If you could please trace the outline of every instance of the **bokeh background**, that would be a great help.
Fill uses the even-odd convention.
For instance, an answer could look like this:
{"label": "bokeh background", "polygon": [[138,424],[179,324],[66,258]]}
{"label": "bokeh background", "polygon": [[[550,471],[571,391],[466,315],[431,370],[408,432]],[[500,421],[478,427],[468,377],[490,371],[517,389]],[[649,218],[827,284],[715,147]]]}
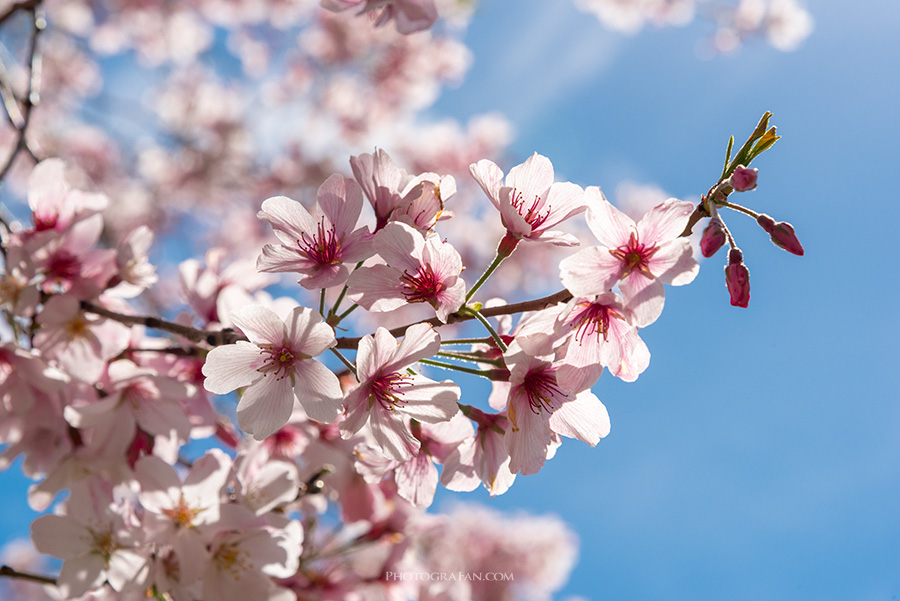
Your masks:
{"label": "bokeh background", "polygon": [[[462,499],[506,510],[559,514],[580,537],[580,560],[558,598],[715,601],[802,600],[894,600],[900,593],[900,359],[896,250],[900,217],[896,188],[900,126],[900,5],[894,0],[871,0],[861,3],[820,0],[810,5],[816,30],[797,51],[785,53],[752,41],[734,54],[709,58],[701,41],[712,29],[703,19],[681,29],[645,29],[631,37],[608,31],[568,2],[482,0],[465,39],[475,58],[464,84],[443,94],[429,116],[460,118],[494,110],[504,113],[516,128],[510,156],[516,164],[535,151],[552,158],[559,178],[602,187],[612,202],[661,193],[695,201],[719,176],[729,134],[741,142],[767,109],[783,138],[758,160],[759,189],[734,198],[795,226],[807,253],[800,259],[773,246],[754,222],[738,214],[726,214],[751,271],[752,299],[748,310],[730,307],[724,285],[724,253],[704,262],[697,280],[689,287],[669,289],[662,319],[641,332],[653,355],[649,369],[632,385],[605,375],[594,390],[609,408],[613,432],[594,449],[568,440],[538,476],[521,477],[507,494],[490,500],[482,490],[465,496],[439,490],[436,508],[449,508]],[[25,482],[14,468],[0,479],[0,542],[26,536],[34,514],[25,505]]]}

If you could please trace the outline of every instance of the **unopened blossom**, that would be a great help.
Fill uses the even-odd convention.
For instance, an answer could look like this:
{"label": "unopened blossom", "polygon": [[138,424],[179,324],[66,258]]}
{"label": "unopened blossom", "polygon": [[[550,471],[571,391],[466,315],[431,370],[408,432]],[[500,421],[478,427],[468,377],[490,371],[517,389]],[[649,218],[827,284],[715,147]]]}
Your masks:
{"label": "unopened blossom", "polygon": [[456,193],[455,179],[451,176],[440,176],[434,173],[425,173],[412,177],[404,170],[396,166],[389,154],[382,149],[376,149],[375,154],[365,153],[351,158],[350,163],[355,178],[374,209],[376,220],[375,232],[380,231],[389,221],[401,221],[425,233],[429,232],[438,220],[444,217],[444,202]]}
{"label": "unopened blossom", "polygon": [[316,203],[311,214],[298,202],[284,196],[270,198],[263,202],[258,217],[270,223],[281,245],[265,245],[257,262],[257,268],[264,272],[296,272],[305,276],[298,282],[307,289],[327,288],[344,284],[350,275],[346,263],[354,264],[372,255],[370,235],[367,227],[356,228],[363,202],[361,190],[354,180],[335,174],[326,180],[318,190]]}
{"label": "unopened blossom", "polygon": [[394,19],[398,33],[409,34],[430,28],[437,19],[438,14],[433,0],[321,0],[321,4],[324,8],[336,12],[358,8],[360,14],[368,12],[381,11],[378,15],[375,25],[381,26]]}
{"label": "unopened blossom", "polygon": [[97,477],[72,484],[65,515],[47,515],[40,517],[31,524],[32,539],[38,551],[64,560],[57,580],[57,586],[63,598],[76,598],[102,586],[106,582],[116,591],[121,591],[139,579],[146,568],[147,558],[137,549],[142,537],[141,529],[130,504],[114,499],[112,486]]}
{"label": "unopened blossom", "polygon": [[360,268],[349,279],[349,298],[368,310],[378,312],[397,309],[409,303],[427,302],[434,308],[439,319],[446,323],[448,315],[458,310],[465,301],[466,288],[464,280],[460,277],[463,267],[460,255],[451,244],[443,241],[436,235],[423,236],[421,232],[404,223],[391,222],[375,235],[373,243],[375,249],[385,263]]}
{"label": "unopened blossom", "polygon": [[723,222],[718,216],[714,216],[704,229],[700,243],[701,252],[704,257],[709,258],[713,256],[726,242],[726,235]]}
{"label": "unopened blossom", "polygon": [[218,394],[225,394],[233,390],[246,387],[237,407],[238,424],[259,441],[272,434],[287,423],[293,411],[295,399],[299,401],[309,417],[322,422],[331,422],[336,418],[341,406],[342,394],[337,377],[326,367],[313,359],[336,344],[333,330],[322,319],[318,312],[304,307],[296,307],[286,320],[282,320],[272,311],[262,306],[249,306],[231,314],[232,321],[246,334],[250,341],[239,341],[233,345],[219,346],[210,352],[203,367],[206,390]]}
{"label": "unopened blossom", "polygon": [[730,301],[733,306],[748,307],[750,298],[750,294],[749,271],[743,262],[742,252],[737,248],[732,248],[729,254],[729,263],[725,268],[726,284],[730,297]]}
{"label": "unopened blossom", "polygon": [[597,187],[589,187],[584,195],[588,203],[587,222],[592,232],[602,245],[584,249],[560,262],[561,282],[576,296],[584,297],[597,295],[609,291],[617,282],[625,303],[633,313],[635,326],[643,327],[654,322],[662,312],[665,293],[663,283],[682,285],[691,283],[700,268],[693,258],[690,242],[681,235],[695,206],[690,203],[672,198],[647,212],[638,223],[611,205]]}
{"label": "unopened blossom", "polygon": [[584,192],[580,186],[567,182],[554,182],[553,166],[547,157],[535,153],[523,163],[512,168],[504,181],[502,169],[486,158],[469,166],[470,173],[500,213],[502,222],[509,235],[516,239],[547,242],[561,246],[575,246],[579,244],[578,239],[573,235],[551,229],[567,219],[585,210]]}
{"label": "unopened blossom", "polygon": [[418,374],[410,374],[407,369],[419,360],[435,355],[441,346],[438,335],[429,324],[416,324],[407,329],[403,341],[399,344],[385,328],[378,328],[376,332],[361,339],[357,357],[357,365],[359,384],[348,392],[346,398],[346,415],[340,426],[342,436],[347,439],[368,423],[375,440],[387,456],[398,461],[406,461],[416,455],[421,445],[411,432],[407,420],[411,418],[430,424],[448,420],[458,411],[459,387],[451,381],[436,382]]}
{"label": "unopened blossom", "polygon": [[739,164],[733,171],[728,181],[732,188],[738,192],[743,192],[752,190],[757,187],[758,173],[758,169],[754,168],[749,168]]}
{"label": "unopened blossom", "polygon": [[793,254],[800,256],[804,256],[804,249],[797,236],[792,225],[785,222],[775,222],[772,218],[764,214],[757,217],[757,222],[770,236],[773,243],[777,246]]}

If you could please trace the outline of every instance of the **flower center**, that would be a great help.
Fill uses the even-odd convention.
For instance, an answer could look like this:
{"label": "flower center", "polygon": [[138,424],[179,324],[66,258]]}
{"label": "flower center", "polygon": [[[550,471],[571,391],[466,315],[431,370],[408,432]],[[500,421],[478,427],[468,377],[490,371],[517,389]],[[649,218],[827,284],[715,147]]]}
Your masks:
{"label": "flower center", "polygon": [[444,289],[444,285],[436,276],[431,265],[421,265],[413,275],[404,270],[401,280],[403,284],[402,294],[409,303],[425,302],[429,302],[436,298],[439,293]]}
{"label": "flower center", "polygon": [[[272,345],[260,345],[260,354],[264,357],[262,365],[256,369],[266,377],[273,373],[278,381],[289,376],[293,378],[294,369],[293,368],[295,362],[298,358],[294,354],[291,349],[283,347],[277,348]],[[307,358],[302,356],[298,359]]]}
{"label": "flower center", "polygon": [[216,551],[213,557],[213,561],[219,570],[229,572],[233,577],[237,579],[241,573],[253,569],[254,565],[249,559],[249,554],[245,551],[238,548],[233,544],[225,544]]}
{"label": "flower center", "polygon": [[78,257],[66,251],[61,251],[54,254],[46,266],[49,276],[64,280],[71,280],[81,274],[81,262]]}
{"label": "flower center", "polygon": [[582,302],[577,307],[568,320],[568,325],[575,330],[575,339],[580,345],[584,342],[586,337],[595,336],[598,344],[601,338],[606,342],[611,318],[625,319],[615,308],[598,303]]}
{"label": "flower center", "polygon": [[297,241],[300,251],[319,266],[323,266],[341,263],[340,256],[341,245],[336,233],[334,224],[326,228],[324,217],[318,224],[318,230],[316,234],[310,237],[305,233],[301,233],[301,239]]}
{"label": "flower center", "polygon": [[554,398],[560,396],[566,396],[558,386],[554,370],[545,370],[535,371],[530,373],[525,377],[521,386],[523,392],[529,403],[530,407],[534,413],[540,413],[543,408],[549,405]]}
{"label": "flower center", "polygon": [[531,205],[526,208],[526,202],[522,193],[515,189],[511,190],[511,204],[529,225],[535,230],[545,222],[549,216],[550,212],[550,206],[548,205],[545,212],[541,213],[542,203],[541,197],[535,196]]}
{"label": "flower center", "polygon": [[637,270],[647,277],[652,278],[656,277],[649,271],[649,261],[652,257],[659,249],[657,245],[647,246],[639,242],[636,233],[631,232],[628,243],[609,252],[623,263],[620,279],[624,278],[633,270]]}
{"label": "flower center", "polygon": [[188,527],[192,526],[193,522],[196,517],[202,510],[198,508],[196,510],[189,507],[183,496],[180,496],[177,506],[170,509],[164,509],[163,513],[169,517],[174,523],[177,528]]}
{"label": "flower center", "polygon": [[403,387],[413,385],[409,381],[412,376],[393,372],[391,373],[382,375],[374,380],[371,386],[370,397],[370,403],[377,401],[385,409],[390,411],[402,406],[406,402],[401,397],[404,393]]}

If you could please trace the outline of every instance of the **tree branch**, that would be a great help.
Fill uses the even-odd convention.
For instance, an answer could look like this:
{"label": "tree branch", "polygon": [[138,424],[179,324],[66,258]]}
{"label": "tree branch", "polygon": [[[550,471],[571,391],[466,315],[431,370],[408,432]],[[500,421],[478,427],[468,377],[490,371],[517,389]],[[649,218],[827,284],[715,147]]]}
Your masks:
{"label": "tree branch", "polygon": [[0,568],[0,576],[20,579],[42,584],[49,584],[56,585],[57,583],[55,578],[18,571],[11,567],[3,564]]}

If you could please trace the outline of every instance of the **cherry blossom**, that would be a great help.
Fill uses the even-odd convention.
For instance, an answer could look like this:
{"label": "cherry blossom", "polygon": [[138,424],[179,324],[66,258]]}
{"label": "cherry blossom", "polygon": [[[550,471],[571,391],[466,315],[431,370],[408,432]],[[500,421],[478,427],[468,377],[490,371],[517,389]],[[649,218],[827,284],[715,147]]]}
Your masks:
{"label": "cherry blossom", "polygon": [[346,418],[340,425],[342,435],[346,438],[357,432],[368,422],[373,436],[385,454],[396,461],[406,461],[416,455],[422,443],[412,435],[407,419],[412,418],[429,424],[448,420],[458,411],[459,387],[450,381],[436,382],[418,374],[408,372],[407,368],[420,360],[434,355],[440,347],[439,335],[427,324],[417,324],[408,328],[403,340],[399,345],[386,329],[380,328],[360,341],[357,362],[359,384],[348,392],[346,398]]}
{"label": "cherry blossom", "polygon": [[356,181],[334,174],[319,189],[316,203],[312,215],[299,203],[283,196],[269,198],[263,204],[258,217],[269,222],[282,243],[280,246],[265,245],[256,266],[262,272],[296,271],[304,275],[300,282],[305,288],[325,288],[344,284],[350,273],[344,263],[355,263],[366,259],[372,254],[368,227],[356,228],[362,206],[362,195]]}
{"label": "cherry blossom", "polygon": [[504,182],[502,170],[494,163],[486,159],[470,165],[470,173],[500,213],[502,222],[508,233],[516,239],[543,241],[562,246],[574,246],[579,244],[578,240],[570,234],[549,229],[585,210],[582,188],[569,182],[554,182],[553,168],[549,159],[536,152],[523,163],[511,169]]}
{"label": "cherry blossom", "polygon": [[39,551],[64,560],[57,585],[63,598],[75,598],[100,587],[106,581],[115,591],[121,591],[138,581],[148,559],[137,550],[141,535],[140,526],[130,505],[114,499],[112,488],[98,478],[73,484],[66,506],[67,513],[63,515],[44,515],[32,523],[32,540]]}
{"label": "cherry blossom", "polygon": [[286,320],[282,320],[272,311],[260,306],[249,306],[231,315],[231,319],[251,340],[212,349],[203,368],[206,390],[218,394],[224,394],[246,386],[237,408],[239,426],[259,440],[273,434],[287,422],[293,410],[295,399],[299,401],[310,418],[325,422],[332,422],[340,411],[342,395],[337,378],[328,368],[313,359],[335,344],[334,332],[316,311],[303,307],[296,307]]}
{"label": "cherry blossom", "polygon": [[434,308],[439,319],[446,323],[449,314],[458,310],[465,301],[465,283],[460,276],[463,267],[460,255],[449,243],[441,241],[436,235],[423,236],[420,232],[403,223],[395,222],[389,224],[376,234],[373,243],[375,250],[385,263],[363,267],[353,274],[349,280],[350,298],[368,310],[377,312],[397,309],[408,303],[427,302]]}
{"label": "cherry blossom", "polygon": [[697,274],[699,267],[693,258],[690,243],[681,234],[694,207],[689,203],[672,199],[652,209],[637,223],[610,204],[597,187],[589,187],[585,194],[588,204],[587,222],[592,232],[603,245],[584,249],[562,261],[560,267],[562,283],[576,296],[591,296],[605,293],[618,283],[624,302],[634,314],[634,326],[643,327],[654,322],[662,312],[665,294],[663,284],[682,285],[690,283]]}

